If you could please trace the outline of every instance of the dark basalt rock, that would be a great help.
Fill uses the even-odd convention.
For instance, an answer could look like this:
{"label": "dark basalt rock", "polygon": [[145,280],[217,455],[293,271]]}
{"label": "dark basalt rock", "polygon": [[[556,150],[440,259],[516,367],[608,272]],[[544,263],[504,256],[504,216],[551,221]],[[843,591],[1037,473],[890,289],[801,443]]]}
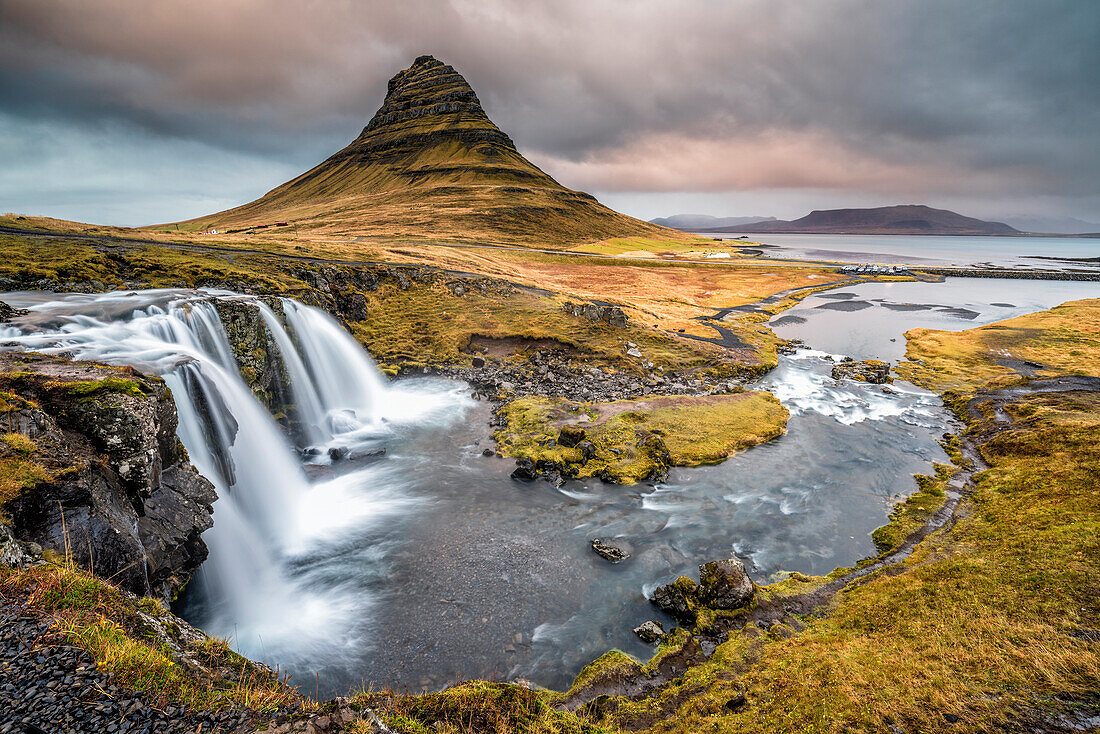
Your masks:
{"label": "dark basalt rock", "polygon": [[603,542],[602,539],[596,538],[591,541],[591,547],[594,552],[612,563],[618,563],[630,558],[630,554],[618,547]]}
{"label": "dark basalt rock", "polygon": [[24,315],[30,312],[24,309],[18,309],[11,306],[4,302],[0,301],[0,323],[5,323],[11,320],[12,318]]}
{"label": "dark basalt rock", "polygon": [[[0,354],[0,389],[19,397],[5,415],[8,431],[24,435],[34,445],[27,458],[41,467],[44,478],[31,482],[2,508],[11,521],[10,534],[20,541],[62,553],[69,549],[75,562],[137,594],[171,599],[208,555],[200,534],[212,526],[212,505],[217,496],[212,485],[194,471],[176,435],[176,410],[164,381],[128,370],[34,354]],[[0,458],[14,454],[6,444],[0,448]]]}
{"label": "dark basalt rock", "polygon": [[652,601],[657,607],[674,618],[686,624],[694,624],[698,613],[698,585],[689,578],[681,576],[672,583],[658,587],[655,591]]}
{"label": "dark basalt rock", "polygon": [[535,469],[534,462],[528,458],[522,458],[517,460],[517,464],[516,468],[510,475],[512,479],[527,482],[535,481],[539,477],[539,473]]}

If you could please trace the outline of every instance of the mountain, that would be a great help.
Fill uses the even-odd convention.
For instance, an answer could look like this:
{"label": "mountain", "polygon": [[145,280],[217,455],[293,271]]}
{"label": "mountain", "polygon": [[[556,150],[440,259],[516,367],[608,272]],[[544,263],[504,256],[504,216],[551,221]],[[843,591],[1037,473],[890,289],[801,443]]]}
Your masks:
{"label": "mountain", "polygon": [[1015,228],[1024,232],[1035,233],[1062,234],[1077,234],[1100,233],[1100,223],[1086,221],[1071,217],[1018,216],[1006,218],[1005,222]]}
{"label": "mountain", "polygon": [[330,234],[370,235],[400,238],[496,241],[557,245],[625,236],[680,238],[683,234],[614,212],[586,193],[567,189],[520,154],[511,139],[488,118],[472,88],[456,70],[430,56],[422,56],[390,80],[384,103],[355,140],[315,167],[252,202],[229,210],[180,224],[191,229],[231,230],[287,222],[301,229]]}
{"label": "mountain", "polygon": [[[791,221],[778,220],[735,227],[733,231],[759,233],[909,234],[944,235],[1013,235],[1021,232],[1003,223],[986,221],[964,216],[948,210],[936,209],[921,205],[901,205],[879,208],[855,209],[816,210],[804,217]],[[730,229],[716,228],[697,231],[725,232]]]}
{"label": "mountain", "polygon": [[684,231],[697,231],[707,228],[712,230],[723,227],[737,227],[764,221],[775,221],[776,217],[718,217],[700,214],[677,214],[669,217],[659,218],[649,220],[652,224]]}

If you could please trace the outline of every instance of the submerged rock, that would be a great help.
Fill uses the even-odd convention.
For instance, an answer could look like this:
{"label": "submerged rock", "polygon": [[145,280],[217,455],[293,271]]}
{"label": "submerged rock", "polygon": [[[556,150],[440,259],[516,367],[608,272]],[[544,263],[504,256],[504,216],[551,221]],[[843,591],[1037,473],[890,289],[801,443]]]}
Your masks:
{"label": "submerged rock", "polygon": [[657,642],[665,633],[663,626],[659,622],[650,620],[633,629],[633,631],[643,642],[650,643]]}
{"label": "submerged rock", "polygon": [[591,541],[591,546],[592,550],[605,559],[613,563],[618,563],[626,559],[630,558],[630,554],[617,546],[613,546],[604,542],[601,539],[597,538]]}

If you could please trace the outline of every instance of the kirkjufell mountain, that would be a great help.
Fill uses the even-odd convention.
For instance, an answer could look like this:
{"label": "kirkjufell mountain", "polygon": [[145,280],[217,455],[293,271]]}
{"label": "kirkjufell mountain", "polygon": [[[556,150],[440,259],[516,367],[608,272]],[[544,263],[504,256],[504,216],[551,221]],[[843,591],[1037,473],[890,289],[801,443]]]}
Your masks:
{"label": "kirkjufell mountain", "polygon": [[375,235],[396,238],[500,241],[557,245],[623,236],[681,237],[680,233],[614,212],[586,193],[565,188],[519,153],[511,139],[488,118],[472,88],[456,70],[430,56],[422,56],[390,80],[383,105],[353,142],[310,170],[243,206],[188,222],[191,228],[228,230],[287,221],[303,228],[335,234]]}

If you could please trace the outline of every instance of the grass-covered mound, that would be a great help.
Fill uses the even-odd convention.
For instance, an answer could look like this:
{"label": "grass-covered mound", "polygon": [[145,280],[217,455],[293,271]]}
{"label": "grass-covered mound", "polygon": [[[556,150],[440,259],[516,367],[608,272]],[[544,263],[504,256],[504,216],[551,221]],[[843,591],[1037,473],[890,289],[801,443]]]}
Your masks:
{"label": "grass-covered mound", "polygon": [[698,396],[661,396],[604,403],[579,403],[563,399],[534,396],[518,398],[498,411],[505,424],[494,436],[499,451],[507,456],[571,468],[570,476],[580,478],[596,476],[620,483],[633,483],[659,474],[669,466],[691,466],[719,463],[733,454],[783,434],[789,413],[770,393],[756,391],[724,395]]}

